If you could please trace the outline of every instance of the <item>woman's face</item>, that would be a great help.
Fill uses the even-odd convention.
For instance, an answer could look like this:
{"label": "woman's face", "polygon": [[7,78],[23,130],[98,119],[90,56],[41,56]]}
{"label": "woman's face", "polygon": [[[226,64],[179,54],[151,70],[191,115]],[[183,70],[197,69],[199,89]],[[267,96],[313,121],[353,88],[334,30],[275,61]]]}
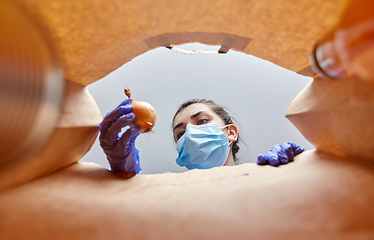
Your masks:
{"label": "woman's face", "polygon": [[223,126],[225,125],[224,121],[213,111],[209,107],[209,106],[203,103],[197,103],[190,105],[177,114],[174,120],[173,124],[173,128],[174,138],[176,142],[181,137],[182,137],[185,131],[187,124],[191,124],[198,125],[209,123],[214,123]]}

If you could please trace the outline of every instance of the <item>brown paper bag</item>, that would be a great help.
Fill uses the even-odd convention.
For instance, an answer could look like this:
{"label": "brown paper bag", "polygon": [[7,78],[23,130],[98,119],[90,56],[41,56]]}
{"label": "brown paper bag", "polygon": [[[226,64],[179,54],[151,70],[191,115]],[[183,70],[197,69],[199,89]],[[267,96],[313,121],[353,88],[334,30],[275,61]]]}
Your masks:
{"label": "brown paper bag", "polygon": [[308,85],[292,102],[286,114],[287,118],[292,122],[310,143],[311,143],[319,150],[347,158],[351,158],[374,162],[374,143],[373,139],[374,135],[374,84],[351,78],[334,80],[329,80],[317,78]]}

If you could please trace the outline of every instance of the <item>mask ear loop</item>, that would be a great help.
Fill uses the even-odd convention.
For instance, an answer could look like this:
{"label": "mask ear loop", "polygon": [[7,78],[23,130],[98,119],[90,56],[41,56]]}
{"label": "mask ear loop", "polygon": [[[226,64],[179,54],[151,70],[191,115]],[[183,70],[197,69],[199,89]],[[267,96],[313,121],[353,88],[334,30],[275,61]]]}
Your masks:
{"label": "mask ear loop", "polygon": [[[222,127],[220,128],[222,129],[226,128],[232,125],[233,124],[228,124]],[[231,147],[230,145],[232,145],[233,141],[232,141],[230,142],[229,142],[228,146]]]}
{"label": "mask ear loop", "polygon": [[233,124],[228,124],[220,128],[222,129],[227,128],[227,127],[232,125]]}

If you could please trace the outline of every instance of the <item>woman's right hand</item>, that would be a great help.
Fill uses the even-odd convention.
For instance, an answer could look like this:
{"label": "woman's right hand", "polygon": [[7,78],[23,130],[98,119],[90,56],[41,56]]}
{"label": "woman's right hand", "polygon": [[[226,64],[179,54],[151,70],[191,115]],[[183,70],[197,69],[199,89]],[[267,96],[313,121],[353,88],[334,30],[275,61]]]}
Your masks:
{"label": "woman's right hand", "polygon": [[[136,115],[130,111],[132,111],[131,99],[128,99],[123,102],[111,112],[107,114],[100,125],[100,144],[106,154],[111,167],[112,171],[116,173],[132,173],[139,174],[141,173],[141,169],[139,161],[139,152],[135,147],[135,140],[139,133],[141,128],[137,125],[133,124]],[[125,127],[129,128],[121,135],[121,129]]]}

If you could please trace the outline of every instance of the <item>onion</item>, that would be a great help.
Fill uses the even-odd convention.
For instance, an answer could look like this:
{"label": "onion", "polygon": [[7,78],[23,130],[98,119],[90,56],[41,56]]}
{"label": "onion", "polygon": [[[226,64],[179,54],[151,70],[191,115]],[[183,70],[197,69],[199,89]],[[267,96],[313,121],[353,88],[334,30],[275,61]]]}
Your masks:
{"label": "onion", "polygon": [[[131,103],[133,107],[132,111],[135,115],[136,117],[133,123],[141,127],[141,129],[140,133],[143,133],[151,131],[155,124],[157,119],[157,115],[155,110],[154,109],[149,103],[142,101],[138,101],[132,100]],[[131,93],[130,89],[126,88],[125,90],[125,94],[130,98],[131,98]]]}

